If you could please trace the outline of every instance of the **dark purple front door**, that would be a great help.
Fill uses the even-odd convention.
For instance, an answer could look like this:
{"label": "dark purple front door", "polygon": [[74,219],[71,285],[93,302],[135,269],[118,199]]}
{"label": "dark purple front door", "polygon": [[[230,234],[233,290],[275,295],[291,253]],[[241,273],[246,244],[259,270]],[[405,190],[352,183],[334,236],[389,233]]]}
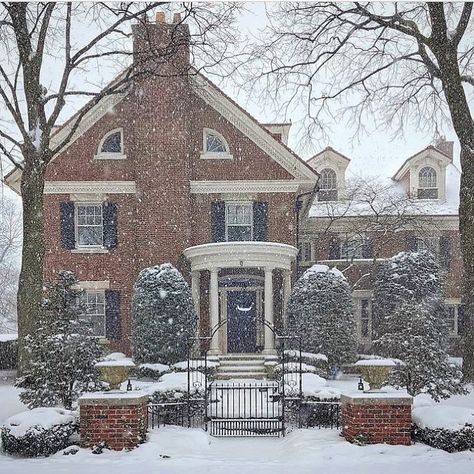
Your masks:
{"label": "dark purple front door", "polygon": [[230,353],[251,353],[256,352],[256,291],[240,291],[229,291],[227,294],[227,351]]}

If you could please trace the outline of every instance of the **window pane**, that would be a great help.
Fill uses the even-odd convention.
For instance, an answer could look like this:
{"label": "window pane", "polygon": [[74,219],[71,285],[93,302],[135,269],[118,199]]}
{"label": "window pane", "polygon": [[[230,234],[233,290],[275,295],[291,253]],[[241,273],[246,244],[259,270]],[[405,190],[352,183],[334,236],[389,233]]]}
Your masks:
{"label": "window pane", "polygon": [[436,188],[428,189],[430,188],[424,189],[420,188],[419,190],[418,188],[418,199],[438,199],[438,189]]}
{"label": "window pane", "polygon": [[83,205],[77,207],[77,242],[79,246],[102,245],[103,241],[102,205]]}
{"label": "window pane", "polygon": [[451,334],[455,334],[456,332],[456,307],[454,306],[448,306],[447,310],[448,326],[450,335]]}
{"label": "window pane", "polygon": [[318,194],[318,197],[319,201],[337,201],[338,198],[338,194],[336,189],[332,189],[334,190],[320,190]]}
{"label": "window pane", "polygon": [[108,136],[104,141],[101,148],[101,152],[106,153],[120,153],[122,149],[121,144],[121,134],[119,131]]}
{"label": "window pane", "polygon": [[81,297],[82,302],[85,304],[87,314],[84,316],[83,320],[90,325],[93,335],[99,337],[105,337],[105,296],[104,292],[90,291],[84,293]]}
{"label": "window pane", "polygon": [[228,241],[248,241],[252,240],[252,231],[251,226],[228,226],[227,231]]}
{"label": "window pane", "polygon": [[357,239],[349,239],[341,243],[341,254],[344,258],[348,259],[357,258],[362,258],[362,254],[364,246],[364,241]]}
{"label": "window pane", "polygon": [[210,133],[208,133],[206,139],[206,151],[210,152],[219,153],[223,153],[227,151],[224,142],[217,136]]}

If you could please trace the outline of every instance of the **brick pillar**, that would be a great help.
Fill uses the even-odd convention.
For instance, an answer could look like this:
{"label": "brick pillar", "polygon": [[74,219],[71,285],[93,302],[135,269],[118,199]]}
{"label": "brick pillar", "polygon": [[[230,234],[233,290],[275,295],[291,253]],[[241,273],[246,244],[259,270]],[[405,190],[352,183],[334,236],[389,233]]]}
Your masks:
{"label": "brick pillar", "polygon": [[411,430],[412,418],[411,413],[412,397],[393,393],[362,393],[341,396],[342,409],[343,435],[348,442],[365,444],[384,443],[395,445],[411,445]]}
{"label": "brick pillar", "polygon": [[80,442],[82,447],[92,447],[101,442],[105,442],[109,448],[115,450],[132,449],[145,440],[148,424],[147,409],[148,395],[141,392],[96,392],[84,394],[79,400],[80,414]]}

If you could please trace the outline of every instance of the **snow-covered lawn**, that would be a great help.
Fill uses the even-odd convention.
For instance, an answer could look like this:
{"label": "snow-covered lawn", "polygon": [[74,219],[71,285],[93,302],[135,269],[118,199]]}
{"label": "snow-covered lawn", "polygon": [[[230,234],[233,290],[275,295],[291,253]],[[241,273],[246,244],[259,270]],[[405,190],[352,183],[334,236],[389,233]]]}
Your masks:
{"label": "snow-covered lawn", "polygon": [[275,474],[291,472],[297,474],[313,474],[319,472],[326,474],[390,474],[418,474],[422,473],[439,474],[471,474],[474,463],[474,453],[466,452],[451,454],[419,444],[410,447],[378,445],[361,447],[352,445],[344,441],[335,430],[298,430],[281,439],[226,439],[210,438],[203,430],[167,427],[153,431],[148,442],[131,452],[105,452],[100,455],[94,455],[88,450],[80,450],[77,454],[66,456],[60,453],[45,459],[15,459],[0,455],[0,472],[12,474],[26,473],[45,474],[92,474],[98,472],[121,474],[136,472],[167,474],[192,472],[196,474],[245,474],[250,473]]}

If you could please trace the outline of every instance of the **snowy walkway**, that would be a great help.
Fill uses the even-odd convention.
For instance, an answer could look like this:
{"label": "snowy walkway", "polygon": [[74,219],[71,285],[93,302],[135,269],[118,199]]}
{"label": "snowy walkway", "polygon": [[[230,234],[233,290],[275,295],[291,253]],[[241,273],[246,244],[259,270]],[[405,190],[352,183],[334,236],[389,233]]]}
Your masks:
{"label": "snowy walkway", "polygon": [[173,427],[167,427],[153,431],[150,436],[150,441],[132,452],[93,454],[88,450],[81,450],[75,455],[65,456],[59,453],[49,458],[27,460],[15,459],[0,455],[0,472],[12,474],[94,474],[98,472],[120,474],[135,472],[167,474],[193,473],[198,474],[246,474],[250,473],[273,474],[285,473],[304,474],[316,473],[333,474],[416,474],[424,473],[437,474],[473,474],[474,453],[468,452],[449,454],[420,444],[409,447],[378,445],[362,447],[351,445],[343,440],[335,430],[301,430],[279,439],[220,439],[212,438],[202,431]]}

